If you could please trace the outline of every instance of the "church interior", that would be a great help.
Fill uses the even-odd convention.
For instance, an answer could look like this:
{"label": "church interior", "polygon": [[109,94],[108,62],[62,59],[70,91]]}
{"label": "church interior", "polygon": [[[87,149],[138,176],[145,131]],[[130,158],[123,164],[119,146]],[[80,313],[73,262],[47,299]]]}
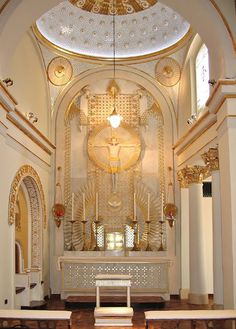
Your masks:
{"label": "church interior", "polygon": [[[211,309],[222,319],[236,319],[236,40],[236,0],[39,0],[0,0],[0,149],[1,153],[0,218],[0,328],[12,310],[15,317],[25,316],[21,311],[33,312],[40,305],[48,304],[53,309],[52,299],[56,296],[61,310],[71,302],[93,301],[91,324],[86,327],[86,311],[82,312],[79,328],[132,326],[133,306],[134,301],[151,302],[154,310],[160,301],[163,308],[174,299],[172,309],[179,309],[182,302],[189,309]],[[146,312],[147,328],[160,328],[152,324],[160,314]],[[100,306],[100,293],[102,302],[106,300],[109,307]],[[137,328],[145,328],[143,321]],[[205,316],[200,313],[198,320]]]}

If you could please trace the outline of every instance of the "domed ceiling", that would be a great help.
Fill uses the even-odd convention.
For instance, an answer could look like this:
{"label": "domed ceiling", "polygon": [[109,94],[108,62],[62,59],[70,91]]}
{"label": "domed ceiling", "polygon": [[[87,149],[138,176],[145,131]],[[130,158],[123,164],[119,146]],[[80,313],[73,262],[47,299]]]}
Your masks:
{"label": "domed ceiling", "polygon": [[[71,0],[69,1],[63,1],[57,6],[53,8],[38,19],[36,23],[35,32],[40,40],[70,54],[86,57],[93,57],[101,59],[113,58],[113,44],[112,5],[111,0],[106,0],[102,2],[97,0]],[[115,40],[116,58],[137,58],[150,55],[172,49],[182,41],[189,35],[190,25],[177,13],[170,8],[155,0],[117,0],[117,10],[115,14]]]}

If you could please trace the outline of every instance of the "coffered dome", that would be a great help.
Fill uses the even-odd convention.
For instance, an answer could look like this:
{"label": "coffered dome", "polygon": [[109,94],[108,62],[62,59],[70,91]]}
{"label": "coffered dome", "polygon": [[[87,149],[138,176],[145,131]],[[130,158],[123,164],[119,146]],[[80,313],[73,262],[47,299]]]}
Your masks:
{"label": "coffered dome", "polygon": [[[68,1],[64,1],[46,13],[37,20],[35,30],[37,35],[42,41],[70,54],[86,57],[104,59],[108,59],[112,57],[113,53],[113,41],[112,16],[108,14],[104,14],[94,13],[93,7],[87,7],[86,11],[78,7],[84,8],[86,0],[74,1],[75,6]],[[157,53],[164,52],[176,47],[181,42],[189,35],[190,25],[177,13],[168,7],[159,2],[154,3],[149,0],[144,0],[147,5],[147,9],[132,13],[125,15],[115,15],[116,32],[115,36],[116,58],[126,59],[133,58],[147,57]],[[82,6],[77,6],[79,2]],[[139,0],[138,2],[145,3]],[[89,12],[88,8],[92,9]]]}

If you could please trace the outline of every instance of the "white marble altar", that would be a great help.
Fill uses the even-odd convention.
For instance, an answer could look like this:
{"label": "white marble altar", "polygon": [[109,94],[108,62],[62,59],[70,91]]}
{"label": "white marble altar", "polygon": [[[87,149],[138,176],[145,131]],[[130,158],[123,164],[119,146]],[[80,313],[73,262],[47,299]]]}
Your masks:
{"label": "white marble altar", "polygon": [[[105,252],[67,252],[65,255],[58,258],[58,266],[61,272],[61,298],[67,298],[68,296],[87,295],[95,295],[95,277],[100,274],[123,274],[132,276],[132,287],[131,291],[132,295],[141,295],[146,296],[150,295],[155,296],[160,296],[167,300],[168,300],[170,295],[169,270],[172,260],[166,257],[158,257],[155,253],[139,252],[132,252],[136,256],[131,255],[127,256],[121,256],[122,254],[113,254]],[[114,288],[105,291],[106,295],[110,294],[117,295],[123,294]]]}

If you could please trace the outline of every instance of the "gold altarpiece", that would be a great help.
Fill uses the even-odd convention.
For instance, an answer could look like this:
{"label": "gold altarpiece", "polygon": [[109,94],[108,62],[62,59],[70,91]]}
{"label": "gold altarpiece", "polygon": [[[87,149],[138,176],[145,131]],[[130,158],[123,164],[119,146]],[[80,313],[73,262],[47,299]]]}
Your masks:
{"label": "gold altarpiece", "polygon": [[[123,124],[118,129],[111,129],[107,122],[107,118],[111,113],[113,105],[113,96],[111,92],[114,82],[110,82],[106,93],[100,94],[92,93],[86,88],[80,92],[66,112],[64,120],[65,135],[64,182],[64,193],[66,212],[63,224],[64,230],[64,249],[68,251],[94,250],[96,237],[100,251],[109,248],[108,239],[122,239],[122,244],[117,243],[118,249],[132,250],[136,241],[136,247],[140,250],[146,250],[148,242],[151,251],[156,251],[166,249],[166,225],[160,222],[161,210],[161,196],[165,194],[164,162],[163,119],[158,104],[154,103],[153,99],[145,90],[140,89],[130,94],[123,94],[116,84],[116,105],[123,118]],[[94,222],[96,218],[96,194],[98,199],[97,204],[99,221],[96,226]],[[134,217],[134,210],[137,214],[136,237],[133,223]],[[147,226],[148,206],[148,193],[149,195],[149,214],[150,222]],[[86,221],[83,225],[85,204]],[[136,211],[134,207],[134,193],[136,200]],[[75,221],[71,221],[73,215]],[[83,203],[83,193],[85,199]]]}

